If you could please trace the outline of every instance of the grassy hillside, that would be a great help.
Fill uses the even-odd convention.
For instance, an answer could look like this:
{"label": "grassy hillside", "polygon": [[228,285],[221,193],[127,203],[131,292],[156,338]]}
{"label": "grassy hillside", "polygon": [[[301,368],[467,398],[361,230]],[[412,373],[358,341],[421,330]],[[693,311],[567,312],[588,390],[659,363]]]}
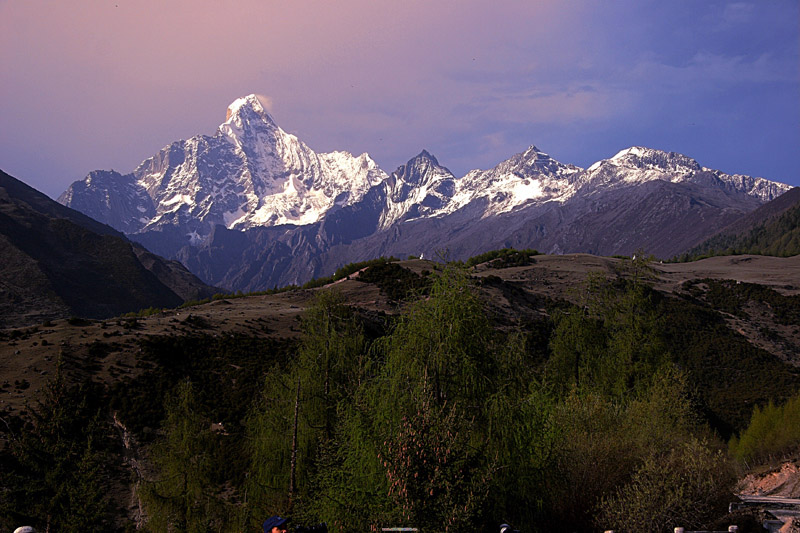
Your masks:
{"label": "grassy hillside", "polygon": [[[280,513],[303,525],[326,521],[331,531],[365,530],[372,527],[413,526],[423,531],[492,530],[505,521],[524,531],[669,530],[675,526],[701,528],[725,513],[734,470],[725,450],[729,436],[746,433],[754,406],[784,403],[800,390],[799,362],[746,334],[743,324],[780,333],[783,344],[799,333],[800,295],[783,279],[767,281],[767,270],[744,263],[731,264],[721,278],[637,261],[587,256],[542,256],[505,250],[463,265],[438,265],[422,260],[371,262],[326,286],[216,299],[197,306],[110,320],[52,321],[32,328],[0,331],[0,418],[0,529],[28,523],[43,529],[124,531],[134,528],[139,502],[148,514],[145,530],[255,531],[266,516]],[[764,284],[732,282],[745,270],[764,274]],[[800,284],[800,272],[786,259],[775,270]]]}

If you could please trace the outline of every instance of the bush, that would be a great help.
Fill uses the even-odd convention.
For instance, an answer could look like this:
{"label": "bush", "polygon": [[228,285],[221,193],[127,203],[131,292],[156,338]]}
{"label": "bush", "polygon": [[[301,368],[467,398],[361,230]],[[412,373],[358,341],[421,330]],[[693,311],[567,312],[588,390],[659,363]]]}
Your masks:
{"label": "bush", "polygon": [[390,300],[404,300],[416,295],[428,293],[430,286],[430,280],[396,264],[387,262],[367,267],[358,277],[358,281],[369,283],[375,283]]}
{"label": "bush", "polygon": [[740,462],[745,463],[753,461],[765,461],[772,457],[797,450],[800,445],[800,393],[791,398],[781,406],[775,406],[771,401],[763,408],[755,407],[749,424],[739,437],[733,437],[729,443],[729,449],[733,457]]}
{"label": "bush", "polygon": [[605,500],[599,514],[598,526],[622,532],[667,532],[678,526],[690,528],[697,528],[716,515],[724,512],[731,495],[734,481],[733,469],[722,452],[711,448],[707,442],[693,439],[665,454],[656,454],[649,456],[638,469],[630,482],[618,490],[616,494]]}
{"label": "bush", "polygon": [[538,251],[531,249],[517,250],[513,248],[506,248],[504,249],[490,251],[468,259],[466,263],[466,267],[472,267],[479,264],[489,262],[492,268],[506,268],[516,266],[524,266],[533,263],[532,256],[539,255]]}

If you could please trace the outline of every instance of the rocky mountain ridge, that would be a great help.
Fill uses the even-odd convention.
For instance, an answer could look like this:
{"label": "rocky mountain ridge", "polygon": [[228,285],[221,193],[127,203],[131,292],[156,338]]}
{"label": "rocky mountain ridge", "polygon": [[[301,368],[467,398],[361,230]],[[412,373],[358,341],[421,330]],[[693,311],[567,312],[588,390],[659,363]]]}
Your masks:
{"label": "rocky mountain ridge", "polygon": [[558,161],[533,146],[488,170],[474,170],[459,178],[425,150],[388,175],[366,154],[357,157],[345,152],[318,154],[279,127],[254,94],[234,101],[215,136],[198,136],[171,144],[127,175],[98,170],[70,187],[58,200],[120,230],[158,254],[179,259],[208,282],[233,289],[253,289],[305,281],[347,263],[386,254],[428,254],[445,249],[456,259],[504,246],[531,247],[546,253],[586,252],[600,254],[624,254],[642,248],[663,258],[679,254],[748,212],[786,192],[791,187],[761,178],[728,174],[704,167],[685,155],[642,147],[630,147],[585,169]]}
{"label": "rocky mountain ridge", "polygon": [[227,118],[214,136],[198,135],[187,140],[176,141],[141,163],[132,173],[122,176],[112,171],[94,171],[82,181],[75,182],[57,200],[63,204],[77,209],[128,234],[157,231],[172,225],[184,229],[187,243],[197,244],[207,237],[215,224],[233,229],[290,224],[304,225],[318,221],[325,211],[359,201],[369,188],[383,181],[387,176],[367,154],[356,157],[346,152],[316,153],[293,135],[286,133],[276,124],[254,94],[232,102],[227,111]]}

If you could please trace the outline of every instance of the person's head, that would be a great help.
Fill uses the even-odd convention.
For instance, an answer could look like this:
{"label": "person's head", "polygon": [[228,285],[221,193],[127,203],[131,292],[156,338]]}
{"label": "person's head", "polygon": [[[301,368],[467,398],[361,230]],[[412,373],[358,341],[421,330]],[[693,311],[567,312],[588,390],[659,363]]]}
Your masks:
{"label": "person's head", "polygon": [[287,519],[281,518],[280,516],[274,515],[267,519],[263,524],[263,533],[278,533],[287,531],[286,525]]}

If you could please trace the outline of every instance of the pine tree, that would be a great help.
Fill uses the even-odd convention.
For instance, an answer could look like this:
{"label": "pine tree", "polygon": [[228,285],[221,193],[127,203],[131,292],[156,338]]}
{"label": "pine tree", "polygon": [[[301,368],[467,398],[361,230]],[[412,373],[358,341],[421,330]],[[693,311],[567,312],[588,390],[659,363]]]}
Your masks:
{"label": "pine tree", "polygon": [[314,514],[303,504],[306,494],[313,490],[320,458],[335,436],[340,419],[340,412],[356,392],[367,365],[365,343],[362,329],[355,316],[338,292],[329,290],[320,292],[302,318],[303,335],[297,357],[286,370],[277,368],[267,376],[262,396],[248,418],[248,445],[252,459],[247,488],[250,509],[262,513],[279,511],[299,516]]}
{"label": "pine tree", "polygon": [[166,416],[162,426],[163,437],[152,447],[151,460],[155,470],[155,476],[141,486],[141,496],[148,519],[147,526],[150,531],[204,532],[213,526],[218,526],[222,512],[221,505],[215,496],[210,477],[210,462],[209,451],[211,444],[210,422],[198,412],[191,382],[183,380],[166,400]]}
{"label": "pine tree", "polygon": [[12,434],[9,442],[10,456],[2,484],[11,489],[0,497],[0,515],[5,528],[11,528],[13,524],[28,523],[42,530],[72,532],[107,529],[109,504],[104,476],[106,456],[99,445],[105,437],[99,410],[92,404],[91,399],[96,393],[89,384],[73,386],[67,384],[59,361],[54,379],[48,382],[36,404],[29,408],[31,422]]}

